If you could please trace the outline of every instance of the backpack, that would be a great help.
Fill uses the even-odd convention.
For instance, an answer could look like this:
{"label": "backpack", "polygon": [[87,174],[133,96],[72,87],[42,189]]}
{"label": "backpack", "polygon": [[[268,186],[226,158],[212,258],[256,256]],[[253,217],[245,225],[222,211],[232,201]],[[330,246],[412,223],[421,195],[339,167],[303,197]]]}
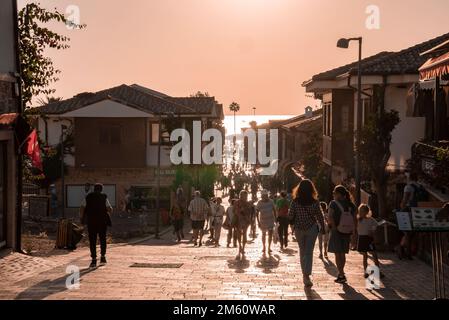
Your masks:
{"label": "backpack", "polygon": [[424,202],[428,201],[429,195],[429,194],[425,188],[421,185],[413,184],[411,184],[414,190],[414,192],[413,199],[409,202],[411,203],[411,207],[417,207],[419,203],[420,202]]}
{"label": "backpack", "polygon": [[339,208],[341,213],[340,218],[339,225],[338,223],[337,229],[340,233],[345,234],[351,234],[353,233],[355,229],[355,225],[354,218],[350,210],[351,209],[345,210],[343,207],[338,201],[335,201],[335,202]]}

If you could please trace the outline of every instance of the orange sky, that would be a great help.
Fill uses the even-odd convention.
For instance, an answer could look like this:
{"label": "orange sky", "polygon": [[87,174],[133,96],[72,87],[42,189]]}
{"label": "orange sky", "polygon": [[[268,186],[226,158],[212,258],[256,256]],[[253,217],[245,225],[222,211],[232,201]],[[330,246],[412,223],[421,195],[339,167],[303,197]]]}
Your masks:
{"label": "orange sky", "polygon": [[[49,52],[57,67],[62,70],[60,81],[53,86],[58,90],[55,95],[68,98],[80,92],[100,90],[124,83],[128,84],[137,83],[174,96],[185,96],[197,91],[208,91],[227,107],[234,100],[241,105],[241,114],[252,114],[252,108],[257,107],[257,114],[298,114],[303,112],[305,106],[316,102],[307,98],[301,84],[314,74],[355,60],[357,53],[355,44],[348,50],[337,49],[335,44],[340,36],[364,36],[364,57],[385,50],[399,50],[434,37],[449,31],[449,0],[198,0],[52,0],[39,0],[44,7],[55,7],[64,12],[67,5],[75,4],[80,8],[81,22],[88,24],[87,29],[80,31],[69,31],[63,25],[54,28],[71,37],[71,49],[58,52]],[[380,30],[369,30],[365,28],[366,12],[367,5],[379,5],[381,12]],[[19,5],[27,1],[19,0]]]}

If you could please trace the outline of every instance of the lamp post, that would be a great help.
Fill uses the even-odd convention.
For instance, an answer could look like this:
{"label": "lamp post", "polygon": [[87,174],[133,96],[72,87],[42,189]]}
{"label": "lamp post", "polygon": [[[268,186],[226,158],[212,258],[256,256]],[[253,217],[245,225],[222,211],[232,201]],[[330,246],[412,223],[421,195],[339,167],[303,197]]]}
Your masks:
{"label": "lamp post", "polygon": [[156,219],[155,238],[158,239],[160,238],[159,233],[160,209],[160,187],[161,181],[160,183],[161,169],[161,160],[162,126],[162,116],[163,114],[167,116],[169,118],[174,118],[174,114],[173,112],[170,112],[166,113],[159,113],[158,116],[158,150],[157,155],[158,153],[157,166],[157,181],[156,204],[156,211],[157,209]]}
{"label": "lamp post", "polygon": [[162,130],[161,129],[162,123],[161,118],[161,114],[159,114],[158,123],[158,150],[157,155],[158,153],[157,166],[157,184],[156,205],[157,212],[156,217],[156,222],[155,239],[159,239],[159,230],[160,208],[160,181],[161,163],[160,159],[161,155],[161,134]]}
{"label": "lamp post", "polygon": [[64,131],[68,128],[64,125],[61,125],[61,138],[60,136],[61,142],[61,151],[60,149],[61,155],[61,194],[62,214],[62,218],[65,218],[65,192],[64,187],[65,189],[64,182],[64,174],[65,176],[64,167]]}
{"label": "lamp post", "polygon": [[355,186],[356,190],[355,194],[355,198],[357,206],[360,205],[361,199],[361,169],[359,148],[360,144],[360,133],[362,118],[362,83],[361,85],[362,77],[362,45],[363,37],[358,37],[356,38],[343,38],[337,41],[337,47],[345,49],[349,48],[350,41],[359,41],[358,71],[357,96],[357,114],[356,123],[355,162]]}

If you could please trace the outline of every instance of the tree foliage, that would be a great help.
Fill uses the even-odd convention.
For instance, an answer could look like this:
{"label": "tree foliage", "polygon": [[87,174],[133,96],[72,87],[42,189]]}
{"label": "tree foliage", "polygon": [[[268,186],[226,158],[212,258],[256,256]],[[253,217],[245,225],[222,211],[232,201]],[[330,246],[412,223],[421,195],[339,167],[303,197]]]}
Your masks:
{"label": "tree foliage", "polygon": [[395,109],[387,112],[382,112],[378,115],[371,115],[360,132],[360,151],[362,166],[367,169],[369,174],[377,176],[382,173],[385,173],[385,169],[391,155],[390,148],[392,140],[392,133],[395,128],[400,122],[399,114]]}
{"label": "tree foliage", "polygon": [[74,25],[73,22],[67,20],[63,14],[56,10],[50,11],[41,7],[39,3],[32,2],[25,5],[18,13],[19,39],[19,47],[24,106],[29,107],[33,97],[43,94],[48,95],[52,94],[56,91],[51,88],[51,84],[57,81],[60,70],[56,69],[51,58],[45,55],[46,48],[61,50],[69,48],[68,42],[71,41],[69,37],[56,33],[43,25],[52,22],[59,22],[65,24],[70,24],[79,29],[85,28],[85,25]]}
{"label": "tree foliage", "polygon": [[399,113],[395,110],[385,111],[383,110],[370,116],[360,132],[360,144],[359,148],[361,164],[363,169],[363,174],[367,177],[371,178],[375,187],[379,206],[378,211],[381,217],[386,217],[388,213],[387,204],[387,189],[388,175],[386,168],[391,154],[390,147],[392,140],[392,133],[395,128],[400,122]]}

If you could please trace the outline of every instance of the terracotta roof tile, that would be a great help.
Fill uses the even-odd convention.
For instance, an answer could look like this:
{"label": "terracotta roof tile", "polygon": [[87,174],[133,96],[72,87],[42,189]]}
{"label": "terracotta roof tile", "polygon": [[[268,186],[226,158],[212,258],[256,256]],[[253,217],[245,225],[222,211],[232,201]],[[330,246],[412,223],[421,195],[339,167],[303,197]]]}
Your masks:
{"label": "terracotta roof tile", "polygon": [[[444,42],[449,40],[449,32],[436,38],[424,42],[398,52],[383,52],[363,60],[362,71],[363,75],[381,75],[404,74],[419,74],[418,68],[425,63],[428,57],[420,55],[424,52],[427,51]],[[331,80],[346,73],[353,75],[357,74],[358,70],[358,63],[355,62],[350,64],[327,71],[316,75],[312,77],[312,81]]]}

